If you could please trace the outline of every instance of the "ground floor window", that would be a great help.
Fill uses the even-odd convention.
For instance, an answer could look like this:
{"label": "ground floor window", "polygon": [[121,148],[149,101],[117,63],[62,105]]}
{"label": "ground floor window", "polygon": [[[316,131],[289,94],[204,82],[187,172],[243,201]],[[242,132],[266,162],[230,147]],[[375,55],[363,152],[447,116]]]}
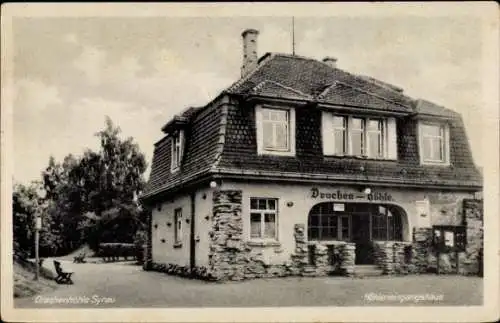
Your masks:
{"label": "ground floor window", "polygon": [[174,225],[175,223],[174,232],[174,237],[175,243],[179,243],[183,240],[181,239],[182,235],[182,208],[176,208],[174,211]]}
{"label": "ground floor window", "polygon": [[311,209],[308,219],[308,239],[312,241],[344,240],[356,242],[358,240],[370,241],[375,240],[383,241],[390,240],[402,240],[402,226],[401,213],[396,207],[389,205],[382,205],[363,203],[342,203],[327,202],[318,204]]}
{"label": "ground floor window", "polygon": [[349,240],[350,234],[349,215],[340,213],[334,211],[335,207],[335,203],[323,203],[314,207],[311,211],[309,216],[308,227],[309,233],[308,235],[310,240]]}
{"label": "ground floor window", "polygon": [[250,198],[250,239],[277,239],[277,226],[278,206],[277,199],[271,198]]}

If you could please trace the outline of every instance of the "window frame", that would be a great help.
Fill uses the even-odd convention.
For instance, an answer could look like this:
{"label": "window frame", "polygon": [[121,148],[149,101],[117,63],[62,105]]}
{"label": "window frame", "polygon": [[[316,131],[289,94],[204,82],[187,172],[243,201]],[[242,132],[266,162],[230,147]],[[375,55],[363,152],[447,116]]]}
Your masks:
{"label": "window frame", "polygon": [[[419,121],[418,127],[419,147],[420,160],[421,164],[430,165],[439,165],[448,166],[450,163],[450,148],[449,127],[448,123],[444,122],[430,121]],[[441,141],[442,159],[432,159],[426,158],[425,153],[425,149],[424,144],[426,138],[430,138],[431,146],[431,154],[433,154],[432,149],[434,148],[432,143],[433,141],[432,139],[440,138]],[[438,127],[440,136],[427,135],[423,132],[425,127]]]}
{"label": "window frame", "polygon": [[[368,158],[378,159],[382,159],[386,158],[387,154],[387,148],[386,150],[387,143],[384,143],[387,139],[384,133],[387,126],[387,121],[383,118],[367,118],[365,122],[365,145],[367,152]],[[378,147],[377,147],[380,152],[375,155],[371,152],[371,148],[370,143],[369,136],[374,134],[375,132],[378,136]],[[377,121],[377,131],[370,130],[369,125],[371,121]]]}
{"label": "window frame", "polygon": [[[348,131],[348,125],[349,119],[347,116],[334,114],[333,113],[332,117],[333,143],[335,155],[340,156],[348,155],[349,152],[348,149],[349,146],[348,141],[350,137]],[[341,131],[343,136],[342,140],[343,148],[342,146],[342,150],[339,154],[337,151],[336,142],[336,133],[337,131]],[[337,127],[333,121],[336,118],[341,118],[342,120],[342,127]]]}
{"label": "window frame", "polygon": [[[259,156],[260,155],[295,156],[296,129],[295,118],[295,108],[283,106],[265,105],[256,105],[255,110],[255,116],[257,140],[257,148]],[[264,124],[263,113],[266,109],[270,112],[277,111],[285,111],[287,116],[286,126],[287,128],[287,149],[273,148],[266,148],[264,142]],[[273,126],[273,136],[276,136],[276,127]],[[265,122],[279,123],[278,122],[270,120]],[[273,141],[277,142],[275,137]]]}
{"label": "window frame", "polygon": [[174,246],[177,246],[182,245],[182,220],[183,216],[182,207],[178,208],[174,208]]}
{"label": "window frame", "polygon": [[[333,149],[334,153],[330,156],[360,157],[363,158],[371,159],[392,160],[389,155],[388,147],[389,145],[388,140],[389,140],[387,132],[388,130],[388,118],[350,115],[342,114],[331,112],[330,114],[332,123],[331,130],[334,132],[330,134],[333,138]],[[376,133],[379,135],[378,144],[378,150],[380,150],[380,154],[373,154],[370,147],[369,138],[372,133]],[[361,133],[361,154],[353,154],[353,133]],[[337,152],[336,141],[336,131],[340,130],[343,131],[343,140],[344,146],[342,152]],[[375,131],[371,130],[370,131],[368,126],[371,121],[377,121],[380,128]],[[337,126],[333,123],[334,118],[343,118],[343,128]],[[361,120],[361,128],[354,128],[353,123],[355,119]]]}
{"label": "window frame", "polygon": [[183,130],[179,130],[175,132],[174,132],[171,137],[171,172],[173,173],[179,170],[182,164],[184,139],[184,132]]}
{"label": "window frame", "polygon": [[[352,222],[351,217],[348,212],[344,211],[334,211],[334,210],[323,212],[324,211],[320,208],[317,213],[310,214],[308,215],[307,232],[309,241],[322,241],[326,242],[331,241],[350,241],[352,234]],[[335,228],[335,237],[322,238],[324,235],[322,234],[324,230],[328,230],[330,228]],[[342,221],[343,219],[347,219],[347,233],[344,237],[343,227],[344,228]],[[317,224],[312,226],[311,220],[311,216],[317,216]],[[322,217],[328,217],[328,225],[325,226],[321,221]],[[313,229],[317,231],[317,238],[311,238]],[[332,209],[336,203],[331,203]],[[325,205],[322,207],[330,207],[330,205]],[[344,208],[346,203],[338,203],[340,204],[344,204]],[[334,226],[331,224],[333,219]]]}
{"label": "window frame", "polygon": [[[265,241],[279,242],[279,199],[272,197],[249,197],[249,228],[248,235],[250,241],[258,242]],[[265,214],[274,214],[274,224],[275,228],[274,237],[265,237],[266,224],[265,219]],[[252,214],[260,214],[260,237],[252,237]],[[257,200],[257,208],[260,200],[266,200],[266,209],[256,209],[252,208],[252,200]],[[268,201],[273,200],[275,204],[274,210],[268,208]]]}

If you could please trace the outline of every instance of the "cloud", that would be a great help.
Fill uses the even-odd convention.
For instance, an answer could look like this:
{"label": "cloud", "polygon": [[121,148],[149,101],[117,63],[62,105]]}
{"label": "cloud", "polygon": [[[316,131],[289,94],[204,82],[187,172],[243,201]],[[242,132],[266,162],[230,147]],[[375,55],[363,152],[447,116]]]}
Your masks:
{"label": "cloud", "polygon": [[84,76],[84,82],[78,92],[84,97],[101,97],[108,100],[134,103],[141,106],[147,106],[153,110],[164,111],[167,116],[182,110],[187,106],[205,104],[216,96],[224,87],[229,85],[233,80],[229,78],[220,76],[210,71],[194,71],[190,69],[189,64],[184,58],[172,51],[162,48],[152,53],[149,58],[153,68],[151,73],[142,73],[145,67],[139,61],[139,57],[123,55],[120,59],[112,61],[108,57],[107,53],[103,50],[92,47],[86,47],[73,63],[74,68]]}
{"label": "cloud", "polygon": [[65,34],[63,37],[63,41],[70,44],[74,44],[75,45],[79,43],[77,35],[73,33],[68,33],[70,34]]}
{"label": "cloud", "polygon": [[25,110],[28,109],[31,111],[45,111],[51,107],[61,105],[62,101],[58,88],[52,85],[48,85],[38,80],[26,79],[21,79],[14,83],[14,91],[15,109]]}
{"label": "cloud", "polygon": [[106,56],[105,51],[99,49],[95,47],[85,46],[81,54],[77,57],[73,63],[74,67],[85,76],[90,85],[97,86],[101,81],[103,75],[106,75]]}

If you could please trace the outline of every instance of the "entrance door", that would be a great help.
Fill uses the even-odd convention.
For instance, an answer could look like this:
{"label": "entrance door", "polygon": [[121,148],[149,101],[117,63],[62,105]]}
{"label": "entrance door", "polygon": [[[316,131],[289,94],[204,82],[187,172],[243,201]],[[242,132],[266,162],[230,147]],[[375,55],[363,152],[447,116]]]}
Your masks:
{"label": "entrance door", "polygon": [[370,231],[371,223],[371,213],[362,214],[352,214],[352,240],[356,245],[356,264],[374,264],[373,253],[373,246],[371,242],[370,236],[371,230]]}

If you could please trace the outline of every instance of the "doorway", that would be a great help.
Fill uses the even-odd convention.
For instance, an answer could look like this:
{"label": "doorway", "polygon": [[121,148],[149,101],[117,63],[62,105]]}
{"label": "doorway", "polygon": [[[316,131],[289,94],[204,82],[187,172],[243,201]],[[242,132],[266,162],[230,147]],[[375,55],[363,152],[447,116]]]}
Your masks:
{"label": "doorway", "polygon": [[374,262],[373,251],[373,245],[371,239],[371,214],[367,213],[365,214],[360,213],[356,214],[352,214],[351,217],[352,228],[351,229],[352,233],[352,237],[351,241],[356,244],[355,254],[356,253],[355,263],[360,265],[373,264]]}

